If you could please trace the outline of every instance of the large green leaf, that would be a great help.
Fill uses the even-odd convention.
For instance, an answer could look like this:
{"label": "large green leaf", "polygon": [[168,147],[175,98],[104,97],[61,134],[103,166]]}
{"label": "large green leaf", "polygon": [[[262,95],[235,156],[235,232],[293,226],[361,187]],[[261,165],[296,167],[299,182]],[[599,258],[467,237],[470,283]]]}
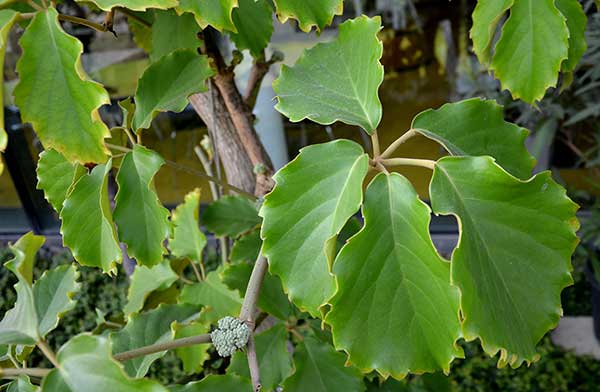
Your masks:
{"label": "large green leaf", "polygon": [[85,2],[90,1],[104,11],[109,11],[116,7],[126,8],[133,11],[144,11],[149,8],[162,9],[166,9],[176,7],[178,4],[177,0],[76,0],[79,2]]}
{"label": "large green leaf", "polygon": [[333,391],[360,392],[366,389],[359,371],[353,367],[346,367],[346,358],[344,354],[336,351],[330,345],[311,337],[306,337],[302,343],[298,345],[294,355],[294,359],[296,370],[294,374],[285,381],[283,389],[287,392],[328,392]]}
{"label": "large green leaf", "polygon": [[221,391],[225,392],[250,391],[252,390],[252,385],[248,379],[232,375],[209,375],[198,382],[192,382],[185,385],[178,385],[170,388],[170,392],[210,392]]}
{"label": "large green leaf", "polygon": [[17,299],[14,307],[6,312],[0,324],[0,344],[35,344],[39,337],[38,328],[38,322],[32,288],[32,272],[36,253],[45,241],[44,237],[34,235],[31,231],[20,238],[15,244],[10,246],[10,250],[14,253],[14,258],[5,263],[5,267],[15,274],[19,281],[14,285],[17,293]]}
{"label": "large green leaf", "polygon": [[[286,347],[287,341],[287,332],[284,324],[280,323],[254,336],[254,340],[255,344],[259,367],[261,384],[266,391],[274,391],[292,372],[291,356]],[[233,355],[228,371],[250,379],[247,357],[245,353],[238,351]]]}
{"label": "large green leaf", "polygon": [[174,282],[178,279],[177,274],[171,269],[168,259],[153,267],[139,266],[136,267],[130,279],[130,285],[127,296],[128,301],[123,310],[126,315],[137,312],[143,308],[145,301],[152,291],[167,289]]}
{"label": "large green leaf", "polygon": [[[191,374],[194,373],[198,373],[202,370],[204,361],[208,360],[210,356],[207,350],[211,347],[210,344],[199,344],[190,346],[178,348],[175,350],[176,354],[182,362],[184,372]],[[176,339],[177,339],[201,335],[211,332],[209,326],[203,323],[196,322],[183,325],[174,325]]]}
{"label": "large green leaf", "polygon": [[325,321],[331,325],[335,347],[349,352],[349,361],[366,373],[376,370],[385,377],[403,378],[408,373],[432,372],[441,369],[447,372],[454,357],[463,355],[456,342],[461,336],[459,314],[459,291],[450,285],[450,264],[439,256],[429,235],[430,209],[419,197],[407,178],[394,174],[379,174],[368,187],[363,208],[364,228],[347,242],[336,259],[334,269],[339,289],[331,301],[331,309]]}
{"label": "large green leaf", "polygon": [[319,44],[305,52],[293,67],[282,66],[280,77],[272,84],[278,99],[276,108],[293,122],[297,122],[307,118],[320,124],[330,124],[337,121],[359,126],[371,134],[377,127],[382,117],[382,109],[378,94],[378,89],[383,80],[384,72],[379,60],[382,54],[383,47],[376,35],[381,28],[381,22],[379,17],[370,18],[363,16],[346,22],[339,26],[339,36],[332,42]]}
{"label": "large green leaf", "polygon": [[198,55],[196,51],[191,49],[180,49],[162,57],[145,70],[139,81],[135,96],[136,109],[133,119],[133,128],[136,132],[150,127],[152,120],[157,113],[167,111],[180,112],[188,105],[187,97],[195,93],[206,91],[205,80],[214,74],[209,64],[207,56]]}
{"label": "large green leaf", "polygon": [[330,271],[335,245],[335,238],[346,222],[360,207],[362,200],[362,183],[368,169],[368,157],[359,145],[348,140],[339,140],[303,148],[295,159],[275,174],[274,179],[277,184],[271,193],[267,195],[259,213],[264,219],[261,234],[263,241],[263,254],[268,257],[271,272],[279,276],[289,297],[301,310],[310,312],[314,316],[318,316],[320,308],[335,291],[335,283]]}
{"label": "large green leaf", "polygon": [[239,7],[233,10],[233,21],[237,29],[237,33],[231,33],[230,37],[235,44],[238,50],[243,50],[248,49],[254,57],[262,56],[264,49],[268,46],[273,30],[272,8],[267,0],[239,0]]}
{"label": "large green leaf", "polygon": [[[172,328],[175,322],[183,323],[191,321],[198,316],[200,310],[198,306],[183,304],[176,304],[174,305],[162,305],[157,308],[144,313],[134,315],[128,320],[127,324],[122,330],[111,334],[110,338],[113,346],[112,351],[114,355],[123,352],[158,343],[162,343],[174,340],[175,331]],[[166,354],[166,350],[160,352],[134,358],[123,362],[125,371],[131,376],[137,378],[145,376],[151,364],[156,360]]]}
{"label": "large green leaf", "polygon": [[180,0],[179,11],[190,12],[195,16],[197,22],[203,29],[210,25],[219,31],[226,30],[236,32],[236,28],[232,18],[232,12],[234,8],[238,6],[238,0]]}
{"label": "large green leaf", "polygon": [[436,110],[428,109],[415,117],[412,124],[412,129],[442,144],[446,150],[453,155],[464,156],[474,156],[489,155],[495,158],[499,164],[512,174],[520,178],[526,179],[530,177],[535,161],[525,147],[524,142],[528,134],[527,130],[509,122],[504,121],[502,107],[492,100],[485,100],[474,98],[454,103],[448,103]]}
{"label": "large green leaf", "polygon": [[109,341],[104,337],[82,334],[71,339],[59,350],[57,357],[60,367],[53,370],[44,378],[41,389],[45,392],[105,392],[109,391],[130,392],[167,392],[167,390],[156,382],[148,379],[139,379],[135,380],[128,377],[121,366],[111,356],[111,349]]}
{"label": "large green leaf", "polygon": [[167,11],[154,11],[155,19],[152,25],[152,48],[150,52],[150,57],[151,61],[155,62],[163,56],[172,52],[177,49],[185,48],[194,50],[198,48],[201,42],[197,35],[200,29],[193,15],[186,13],[178,16],[173,9]]}
{"label": "large green leaf", "polygon": [[7,389],[6,387],[6,392],[38,392],[40,388],[30,383],[29,376],[19,376],[17,379],[8,384]]}
{"label": "large green leaf", "polygon": [[132,151],[127,153],[123,158],[116,179],[119,189],[115,198],[114,220],[117,225],[120,240],[126,244],[129,256],[134,257],[140,264],[151,266],[161,262],[166,251],[163,242],[170,234],[169,211],[162,205],[157,196],[153,184],[153,178],[165,161],[159,154],[140,145],[135,145]]}
{"label": "large green leaf", "polygon": [[47,149],[41,153],[38,160],[37,173],[37,177],[38,181],[37,188],[44,191],[44,196],[59,214],[62,209],[63,203],[74,182],[83,174],[83,168],[77,164],[69,162],[62,154],[53,149]]}
{"label": "large green leaf", "polygon": [[[490,68],[501,82],[502,87],[510,91],[514,99],[521,99],[532,104],[543,97],[547,88],[556,85],[561,64],[568,56],[568,47],[569,31],[564,17],[556,7],[553,0],[515,0],[510,10],[510,15],[503,27],[501,36],[496,45]],[[495,3],[488,0],[485,4]]]}
{"label": "large green leaf", "polygon": [[191,285],[186,285],[181,293],[180,302],[185,303],[204,306],[203,313],[203,319],[209,322],[215,322],[226,316],[235,316],[239,314],[242,304],[242,300],[236,291],[230,290],[220,279],[217,271],[212,271],[206,277],[204,281]]}
{"label": "large green leaf", "polygon": [[463,317],[463,334],[468,341],[480,337],[484,350],[491,355],[501,352],[499,364],[520,365],[523,361],[532,362],[537,358],[535,346],[548,330],[556,325],[562,312],[560,302],[560,291],[572,282],[570,274],[570,257],[578,241],[575,234],[578,224],[575,214],[577,207],[565,194],[565,190],[553,181],[549,172],[540,173],[528,181],[518,180],[503,170],[489,157],[446,157],[437,162],[430,188],[432,207],[437,214],[453,214],[460,220],[460,241],[452,256],[452,282],[461,289],[461,313]]}
{"label": "large green leaf", "polygon": [[318,31],[322,31],[325,27],[331,23],[335,15],[341,15],[343,10],[343,0],[274,0],[278,17],[283,24],[290,18],[297,20],[300,28],[305,32],[310,32],[314,25]]}
{"label": "large green leaf", "polygon": [[[8,33],[18,18],[18,13],[13,10],[8,9],[4,10],[0,10],[0,64],[4,65],[4,59],[7,45]],[[7,145],[8,139],[4,127],[4,113],[2,109],[0,112],[0,153],[4,151]],[[0,86],[0,107],[4,107],[4,95],[2,86]],[[0,175],[3,170],[3,164],[0,158]],[[2,79],[3,81],[3,72],[0,72]]]}
{"label": "large green leaf", "polygon": [[99,117],[98,108],[109,103],[109,96],[105,89],[99,84],[89,80],[80,63],[80,56],[83,50],[82,44],[75,38],[65,33],[58,21],[58,14],[55,8],[50,8],[45,11],[37,12],[27,28],[20,41],[24,53],[16,66],[20,79],[14,91],[15,101],[20,110],[23,122],[30,122],[45,148],[53,148],[62,153],[68,160],[82,163],[91,162],[106,162],[108,151],[104,144],[104,139],[111,136],[109,130]]}
{"label": "large green leaf", "polygon": [[37,280],[33,286],[33,293],[37,315],[39,336],[43,337],[48,333],[57,327],[60,318],[66,313],[75,307],[76,302],[73,298],[79,291],[82,285],[77,282],[79,273],[74,265],[62,265],[49,270],[45,271],[41,277]]}
{"label": "large green leaf", "polygon": [[110,161],[106,164],[97,165],[89,174],[83,175],[74,186],[71,192],[64,201],[60,216],[62,220],[61,231],[63,238],[64,245],[70,248],[74,257],[80,264],[102,268],[103,272],[116,273],[116,263],[120,262],[122,256],[112,219],[108,195],[107,182],[112,162]]}
{"label": "large green leaf", "polygon": [[572,72],[580,61],[587,48],[585,37],[585,31],[587,22],[587,18],[581,4],[578,0],[555,0],[555,5],[566,19],[567,26],[569,30],[569,46],[568,59],[563,62],[562,66],[562,70],[566,72]]}
{"label": "large green leaf", "polygon": [[202,221],[208,230],[219,236],[231,236],[235,237],[255,227],[261,223],[255,203],[245,197],[239,196],[225,196],[208,205],[205,210],[202,217]]}
{"label": "large green leaf", "polygon": [[202,259],[202,253],[207,242],[204,233],[200,230],[198,217],[200,201],[200,189],[196,188],[195,190],[187,194],[184,199],[184,203],[180,204],[173,213],[171,220],[174,227],[172,237],[169,241],[169,247],[175,257],[184,258],[188,258],[196,263],[200,263]]}

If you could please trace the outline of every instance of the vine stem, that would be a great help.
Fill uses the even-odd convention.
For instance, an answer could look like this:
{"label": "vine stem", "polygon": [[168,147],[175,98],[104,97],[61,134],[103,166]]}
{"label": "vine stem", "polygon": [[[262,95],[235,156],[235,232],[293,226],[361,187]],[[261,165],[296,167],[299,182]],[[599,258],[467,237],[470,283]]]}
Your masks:
{"label": "vine stem", "polygon": [[53,351],[47,344],[44,340],[41,340],[37,342],[37,346],[48,359],[56,368],[60,367],[60,366],[57,359],[55,354]]}
{"label": "vine stem", "polygon": [[25,375],[42,378],[48,374],[52,370],[45,368],[0,368],[0,378],[15,377],[22,376],[20,375]]}
{"label": "vine stem", "polygon": [[144,356],[159,352],[200,344],[211,343],[211,339],[210,334],[205,334],[177,339],[167,342],[155,344],[127,351],[113,355],[113,358],[119,361],[126,361],[137,357]]}
{"label": "vine stem", "polygon": [[424,167],[429,169],[434,170],[435,166],[435,161],[426,159],[401,158],[394,158],[390,159],[383,159],[379,161],[381,163],[386,166],[399,166],[403,165],[412,166],[417,166]]}
{"label": "vine stem", "polygon": [[402,135],[389,146],[380,156],[382,159],[389,158],[401,144],[405,143],[406,141],[417,134],[417,131],[414,129],[410,129]]}

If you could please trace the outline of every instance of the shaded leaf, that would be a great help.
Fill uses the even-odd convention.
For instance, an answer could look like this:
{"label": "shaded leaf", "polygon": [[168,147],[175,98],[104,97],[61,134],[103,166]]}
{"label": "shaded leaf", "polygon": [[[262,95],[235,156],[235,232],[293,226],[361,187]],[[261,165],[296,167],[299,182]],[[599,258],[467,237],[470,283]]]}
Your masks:
{"label": "shaded leaf", "polygon": [[562,72],[569,72],[573,71],[581,59],[587,48],[585,37],[585,31],[587,22],[587,18],[582,6],[578,0],[555,0],[555,5],[566,19],[567,26],[569,31],[569,37],[568,46],[569,44],[568,58],[562,63]]}
{"label": "shaded leaf", "polygon": [[191,12],[195,17],[198,24],[204,29],[209,25],[220,31],[225,30],[236,32],[236,28],[232,18],[232,12],[234,8],[238,6],[238,0],[180,0],[179,10],[185,12]]}
{"label": "shaded leaf", "polygon": [[[210,344],[199,344],[175,349],[176,354],[182,362],[184,372],[189,374],[198,373],[202,370],[204,361],[209,359],[208,349],[210,348]],[[175,338],[178,339],[188,337],[196,336],[209,333],[209,326],[201,323],[191,323],[187,325],[175,325]]]}
{"label": "shaded leaf", "polygon": [[163,290],[168,288],[174,282],[178,279],[177,275],[171,268],[168,260],[166,260],[152,267],[142,266],[137,266],[130,278],[130,285],[127,296],[128,301],[123,310],[126,316],[143,309],[144,302],[150,293],[156,290]]}
{"label": "shaded leaf", "polygon": [[359,145],[348,140],[338,140],[332,142],[310,146],[302,149],[296,158],[275,174],[274,178],[276,185],[272,192],[266,196],[259,214],[264,218],[261,234],[263,241],[263,254],[268,257],[270,272],[280,277],[284,287],[291,301],[303,311],[308,311],[314,316],[319,315],[319,309],[335,291],[335,283],[330,271],[335,245],[335,238],[346,222],[358,209],[362,201],[362,183],[368,168],[368,157]]}
{"label": "shaded leaf", "polygon": [[200,29],[193,15],[186,13],[178,16],[173,9],[167,11],[154,11],[155,19],[152,28],[152,48],[150,52],[150,58],[152,62],[158,61],[161,57],[178,49],[196,49],[200,46],[201,42],[197,35]]}
{"label": "shaded leaf", "polygon": [[262,222],[258,214],[257,208],[254,202],[242,196],[225,196],[208,205],[205,210],[202,217],[202,221],[208,230],[219,236],[230,236],[235,237],[255,227]]}
{"label": "shaded leaf", "polygon": [[197,392],[232,391],[248,391],[252,390],[252,385],[248,379],[232,375],[209,375],[198,382],[192,382],[185,385],[178,385],[171,387],[170,392]]}
{"label": "shaded leaf", "polygon": [[17,379],[9,383],[6,389],[6,392],[35,392],[39,391],[39,387],[32,384],[31,383],[28,376],[19,376]]}
{"label": "shaded leaf", "polygon": [[184,203],[179,205],[172,214],[171,221],[174,227],[172,237],[169,241],[169,247],[174,256],[181,258],[188,258],[196,263],[202,262],[202,253],[207,242],[204,233],[200,230],[198,218],[201,192],[197,187],[195,190],[187,194],[184,199]]}
{"label": "shaded leaf", "polygon": [[239,237],[233,244],[230,255],[230,263],[235,264],[244,262],[253,263],[258,257],[262,243],[260,236],[260,230],[257,229],[245,235]]}
{"label": "shaded leaf", "polygon": [[479,0],[473,12],[472,17],[473,24],[470,32],[470,36],[473,42],[473,49],[481,63],[488,66],[491,59],[491,48],[498,24],[505,14],[510,9],[516,0]]}
{"label": "shaded leaf", "polygon": [[268,46],[273,30],[272,8],[267,0],[239,0],[239,7],[234,9],[232,17],[238,33],[230,33],[231,40],[235,43],[237,49],[241,51],[247,49],[255,57],[260,57],[263,53],[264,49]]}
{"label": "shaded leaf", "polygon": [[37,188],[44,191],[44,196],[59,214],[62,209],[63,203],[69,191],[74,183],[84,174],[84,170],[78,165],[70,162],[60,153],[53,149],[47,149],[40,154],[37,167],[37,179],[38,181]]}
{"label": "shaded leaf", "polygon": [[76,0],[79,2],[85,2],[90,1],[104,11],[109,11],[116,7],[122,7],[134,11],[144,11],[149,8],[164,9],[172,8],[178,5],[177,0]]}
{"label": "shaded leaf", "polygon": [[281,23],[285,23],[289,18],[296,19],[301,30],[309,33],[314,25],[318,31],[322,31],[327,25],[330,25],[335,15],[341,15],[343,10],[343,0],[274,0],[276,7],[278,17]]}
{"label": "shaded leaf", "polygon": [[[0,11],[0,64],[4,65],[4,59],[8,42],[8,34],[13,25],[17,20],[19,15],[15,10],[5,9]],[[8,140],[7,134],[4,128],[4,113],[2,109],[0,112],[0,153],[4,152],[6,148]],[[4,103],[3,101],[4,97],[3,86],[0,86],[0,107],[4,107]],[[0,175],[3,170],[3,164],[0,158]],[[3,81],[3,73],[0,74]]]}

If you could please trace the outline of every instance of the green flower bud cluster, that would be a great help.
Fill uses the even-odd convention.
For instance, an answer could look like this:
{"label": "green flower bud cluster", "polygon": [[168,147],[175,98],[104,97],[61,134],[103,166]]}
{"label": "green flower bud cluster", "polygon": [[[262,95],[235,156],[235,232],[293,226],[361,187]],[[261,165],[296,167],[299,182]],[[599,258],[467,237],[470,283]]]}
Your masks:
{"label": "green flower bud cluster", "polygon": [[211,333],[211,339],[218,353],[222,357],[227,357],[232,355],[237,350],[245,347],[250,336],[250,330],[246,324],[238,319],[230,316],[226,316],[218,321],[218,328]]}

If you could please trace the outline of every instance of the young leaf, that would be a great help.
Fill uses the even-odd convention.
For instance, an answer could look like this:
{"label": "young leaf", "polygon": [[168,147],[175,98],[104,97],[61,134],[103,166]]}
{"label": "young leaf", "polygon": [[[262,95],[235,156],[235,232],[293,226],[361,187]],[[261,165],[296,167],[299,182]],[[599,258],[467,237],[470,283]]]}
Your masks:
{"label": "young leaf", "polygon": [[39,388],[31,383],[28,376],[19,376],[18,378],[7,385],[6,392],[38,392]]}
{"label": "young leaf", "polygon": [[122,311],[127,315],[137,312],[143,308],[146,299],[150,293],[156,290],[162,290],[166,289],[179,278],[171,268],[168,260],[166,260],[150,268],[145,266],[137,266],[130,278],[130,286],[127,296],[128,302]]}
{"label": "young leaf", "polygon": [[[4,10],[0,10],[0,64],[4,65],[4,59],[7,45],[8,33],[18,18],[18,13],[13,10],[8,9]],[[6,132],[4,128],[4,114],[3,110],[0,110],[0,153],[5,151],[8,140]],[[4,107],[3,99],[4,97],[3,86],[0,86],[0,107]],[[2,161],[0,159],[0,174],[2,173],[3,169]],[[0,75],[3,81],[3,71],[0,71]]]}
{"label": "young leaf", "polygon": [[368,169],[368,157],[359,145],[348,140],[339,140],[303,148],[295,159],[274,175],[276,185],[272,192],[266,196],[259,214],[264,218],[261,234],[263,241],[263,253],[269,260],[270,272],[280,277],[290,300],[303,311],[307,311],[316,317],[319,313],[319,309],[334,292],[335,284],[330,269],[335,248],[335,238],[346,222],[360,207],[362,200],[362,183]]}
{"label": "young leaf", "polygon": [[585,37],[585,31],[587,22],[587,18],[581,4],[578,0],[555,0],[555,5],[566,19],[567,26],[569,31],[569,44],[568,59],[563,62],[562,67],[562,72],[572,72],[580,61],[587,48]]}
{"label": "young leaf", "polygon": [[224,317],[239,314],[242,304],[242,300],[236,292],[230,289],[221,282],[217,271],[212,271],[207,276],[205,280],[199,283],[192,285],[186,285],[182,291],[179,302],[197,305],[202,305],[208,308],[203,309],[204,320],[211,322],[215,322]]}
{"label": "young leaf", "polygon": [[[204,361],[210,358],[208,351],[210,344],[200,344],[191,346],[179,348],[175,350],[177,356],[182,362],[184,372],[190,374],[198,373],[202,370]],[[210,332],[208,325],[196,322],[185,325],[174,324],[175,334],[175,338],[177,339],[205,334]]]}
{"label": "young leaf", "polygon": [[109,391],[130,392],[169,392],[153,380],[145,379],[132,379],[127,376],[120,364],[111,357],[111,348],[108,340],[104,337],[87,334],[81,334],[69,340],[59,351],[57,357],[60,367],[53,370],[43,379],[42,388],[43,392],[77,392],[81,391],[92,392],[105,392]]}
{"label": "young leaf", "polygon": [[262,241],[260,237],[260,230],[258,229],[239,237],[233,244],[230,255],[230,264],[247,263],[253,263],[258,258],[262,244]]}
{"label": "young leaf", "polygon": [[230,236],[235,237],[255,227],[261,223],[255,203],[244,197],[240,196],[225,196],[208,205],[205,210],[202,217],[202,221],[208,230],[219,236]]}
{"label": "young leaf", "polygon": [[338,121],[359,126],[371,134],[377,127],[382,117],[382,109],[378,94],[378,89],[383,80],[384,72],[379,60],[382,54],[383,47],[376,35],[382,27],[380,17],[370,18],[364,16],[345,22],[339,28],[339,36],[332,42],[318,44],[304,53],[293,67],[282,66],[280,77],[272,84],[278,99],[277,109],[294,123],[307,118],[320,124],[330,124]]}
{"label": "young leaf", "polygon": [[80,264],[100,268],[107,273],[116,273],[116,263],[120,263],[122,257],[113,222],[108,198],[107,179],[112,163],[111,159],[107,164],[96,165],[90,174],[83,175],[77,182],[65,200],[60,215],[62,221],[61,230],[64,245],[70,248],[74,257]]}
{"label": "young leaf", "polygon": [[57,327],[60,318],[66,313],[75,307],[76,301],[72,299],[82,286],[77,281],[79,273],[74,265],[62,265],[49,270],[45,271],[41,277],[37,280],[33,286],[33,292],[38,322],[38,330],[41,337],[45,336],[51,331]]}
{"label": "young leaf", "polygon": [[417,115],[414,119],[411,128],[425,136],[441,143],[450,154],[460,156],[474,156],[489,155],[495,158],[499,164],[516,177],[525,179],[530,178],[535,161],[525,147],[524,142],[528,134],[527,130],[509,122],[504,121],[502,107],[492,100],[485,100],[474,98],[454,103],[448,103],[436,110],[429,109]]}
{"label": "young leaf", "polygon": [[336,351],[331,346],[311,337],[307,337],[297,348],[294,354],[294,360],[296,368],[295,373],[284,382],[284,390],[287,392],[303,392],[307,391],[316,392],[344,391],[347,392],[363,392],[365,389],[360,372],[355,368],[346,366],[345,362],[346,358],[344,354]]}
{"label": "young leaf", "polygon": [[200,201],[200,189],[196,188],[195,190],[187,194],[184,199],[184,203],[180,204],[173,213],[171,220],[174,226],[173,235],[169,242],[169,247],[175,256],[181,258],[188,258],[196,263],[200,263],[202,259],[202,252],[207,242],[204,233],[200,230],[198,217]]}
{"label": "young leaf", "polygon": [[338,290],[330,302],[331,308],[325,321],[332,326],[334,346],[349,353],[349,361],[365,373],[375,370],[385,377],[402,378],[410,372],[419,374],[442,369],[447,372],[454,357],[462,357],[462,350],[455,344],[462,334],[458,316],[459,291],[450,285],[450,265],[438,255],[429,235],[430,211],[428,206],[420,200],[410,181],[396,173],[390,175],[379,174],[367,188],[363,210],[365,222],[363,229],[344,246],[335,261],[334,272],[337,278]]}
{"label": "young leaf", "polygon": [[188,104],[187,97],[195,93],[206,91],[205,80],[214,74],[206,56],[197,54],[195,50],[189,49],[180,49],[162,57],[146,69],[139,81],[135,96],[136,109],[133,119],[133,129],[137,132],[150,127],[152,120],[157,113],[166,111],[181,112]]}
{"label": "young leaf", "polygon": [[197,35],[200,29],[193,15],[186,13],[178,16],[173,10],[161,11],[154,11],[155,19],[152,28],[152,48],[150,52],[150,61],[155,62],[163,56],[172,52],[178,49],[190,49],[195,50],[200,46],[201,42]]}
{"label": "young leaf", "polygon": [[[174,305],[162,305],[157,308],[150,311],[132,316],[128,321],[126,326],[121,330],[110,335],[110,339],[113,346],[112,351],[115,354],[158,343],[162,343],[172,341],[174,337],[173,327],[174,323],[186,323],[196,318],[199,314],[199,307],[193,305],[179,304]],[[125,371],[131,376],[137,378],[144,377],[152,363],[166,354],[166,351],[165,351],[134,358],[123,362]]]}
{"label": "young leaf", "polygon": [[65,199],[72,186],[84,172],[83,168],[77,164],[69,162],[62,154],[53,149],[47,149],[41,153],[38,160],[37,173],[37,177],[38,181],[37,188],[43,190],[45,197],[56,211],[60,213]]}
{"label": "young leaf", "polygon": [[183,12],[189,12],[193,14],[201,28],[204,29],[209,25],[220,31],[227,30],[235,32],[237,31],[232,19],[232,12],[234,8],[238,6],[238,0],[181,0],[179,6],[179,10]]}
{"label": "young leaf", "polygon": [[206,377],[198,382],[192,382],[185,385],[177,385],[171,388],[170,392],[194,392],[235,391],[250,391],[252,387],[250,380],[233,375],[215,375],[213,374]]}
{"label": "young leaf", "polygon": [[239,7],[233,10],[233,21],[237,29],[237,33],[230,33],[230,36],[239,51],[248,49],[253,57],[260,57],[263,53],[264,49],[268,46],[273,30],[272,8],[267,0],[239,0]]}
{"label": "young leaf", "polygon": [[169,212],[160,202],[154,189],[152,181],[155,175],[164,163],[163,159],[159,154],[140,145],[135,145],[132,151],[127,153],[123,158],[116,178],[119,188],[115,198],[114,219],[117,225],[120,240],[126,244],[129,256],[133,257],[142,265],[152,266],[161,262],[166,251],[163,241],[170,235]]}
{"label": "young leaf", "polygon": [[[101,9],[105,11],[109,11],[116,7],[120,7],[135,11],[144,11],[150,8],[159,9],[167,9],[175,7],[178,5],[177,0],[89,0]],[[79,2],[89,1],[87,0],[76,0]]]}
{"label": "young leaf", "polygon": [[38,322],[32,288],[32,271],[36,253],[45,241],[45,237],[34,235],[31,231],[20,238],[14,245],[10,245],[10,250],[14,253],[14,258],[5,263],[5,267],[15,274],[19,281],[14,285],[17,293],[17,300],[13,308],[6,312],[0,324],[0,344],[24,344],[26,345],[35,344],[39,338],[38,329]]}
{"label": "young leaf", "polygon": [[328,25],[330,25],[335,15],[341,15],[343,10],[343,0],[274,0],[276,7],[278,17],[282,24],[286,22],[289,18],[296,19],[301,30],[309,33],[314,25],[319,33]]}
{"label": "young leaf", "polygon": [[[286,346],[287,342],[287,332],[284,324],[280,323],[254,336],[254,339],[258,361],[262,387],[267,391],[274,391],[292,372],[292,367],[291,358]],[[250,375],[247,358],[245,353],[238,351],[232,357],[230,365],[227,371],[250,379]]]}
{"label": "young leaf", "polygon": [[24,122],[30,122],[45,148],[53,148],[62,153],[69,161],[85,162],[106,162],[108,152],[104,144],[104,139],[111,136],[109,130],[99,117],[98,108],[109,103],[108,93],[101,85],[88,79],[80,64],[80,56],[83,50],[81,42],[64,32],[58,21],[58,13],[53,7],[43,11],[37,12],[19,41],[24,51],[17,65],[19,81],[14,91],[15,101],[20,110]]}
{"label": "young leaf", "polygon": [[499,365],[509,364],[516,367],[524,361],[533,362],[537,357],[535,346],[548,330],[557,325],[561,312],[560,293],[563,288],[572,283],[570,257],[578,241],[575,234],[578,224],[575,214],[577,207],[565,194],[565,190],[553,181],[549,172],[541,173],[527,181],[521,181],[504,171],[489,157],[445,157],[436,164],[430,187],[432,207],[435,213],[456,216],[460,222],[460,241],[452,256],[452,282],[461,290],[461,313],[463,317],[463,335],[469,340],[480,338],[484,350],[491,355],[501,352]]}

